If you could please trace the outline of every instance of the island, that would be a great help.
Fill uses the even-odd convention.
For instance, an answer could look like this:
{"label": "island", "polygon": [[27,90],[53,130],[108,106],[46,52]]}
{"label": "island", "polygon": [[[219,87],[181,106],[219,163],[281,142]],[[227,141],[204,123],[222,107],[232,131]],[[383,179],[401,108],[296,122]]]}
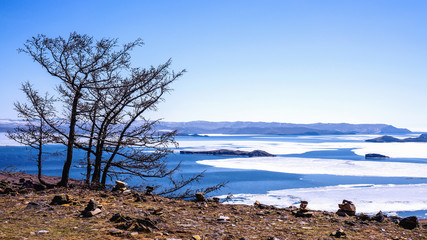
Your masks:
{"label": "island", "polygon": [[427,142],[427,134],[422,134],[418,137],[408,138],[401,139],[390,136],[387,135],[376,138],[364,140],[367,142]]}
{"label": "island", "polygon": [[274,157],[276,156],[265,151],[260,150],[248,151],[232,150],[224,149],[220,149],[220,150],[200,151],[180,151],[180,154],[196,154],[211,155],[215,155],[234,156],[255,157]]}
{"label": "island", "polygon": [[209,137],[208,135],[194,134],[180,133],[179,133],[175,136],[179,136],[192,137]]}
{"label": "island", "polygon": [[365,155],[365,159],[387,159],[391,157],[385,155],[373,153],[370,153]]}

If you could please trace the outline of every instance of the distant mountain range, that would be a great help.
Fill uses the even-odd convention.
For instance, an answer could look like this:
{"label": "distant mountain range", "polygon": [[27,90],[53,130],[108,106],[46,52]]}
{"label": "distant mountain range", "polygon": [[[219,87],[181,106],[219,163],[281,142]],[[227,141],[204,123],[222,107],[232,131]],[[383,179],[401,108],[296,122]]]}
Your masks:
{"label": "distant mountain range", "polygon": [[20,120],[1,119],[0,119],[0,132],[6,132],[12,130],[16,127],[23,124],[24,123]]}
{"label": "distant mountain range", "polygon": [[326,123],[304,124],[283,123],[271,122],[219,122],[197,121],[190,122],[161,122],[157,129],[162,130],[170,130],[177,129],[178,133],[183,135],[194,134],[260,134],[283,135],[316,135],[339,134],[398,134],[411,133],[410,130],[403,128],[397,128],[391,125],[383,124],[359,124],[337,123]]}
{"label": "distant mountain range", "polygon": [[[199,134],[256,134],[279,135],[317,135],[340,134],[400,134],[411,133],[411,131],[405,128],[397,128],[391,125],[383,124],[359,124],[337,123],[325,123],[303,124],[268,122],[244,122],[240,121],[236,122],[220,122],[198,121],[192,121],[190,122],[162,122],[157,126],[157,130],[178,130],[178,133],[182,135]],[[19,120],[0,119],[0,132],[6,132],[23,123]]]}

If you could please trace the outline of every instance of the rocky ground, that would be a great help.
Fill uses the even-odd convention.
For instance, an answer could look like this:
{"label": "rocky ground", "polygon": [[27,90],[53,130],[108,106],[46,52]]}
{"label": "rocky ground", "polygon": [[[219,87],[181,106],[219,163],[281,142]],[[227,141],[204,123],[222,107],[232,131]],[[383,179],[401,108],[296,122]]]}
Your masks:
{"label": "rocky ground", "polygon": [[[299,208],[277,208],[257,203],[252,206],[223,204],[211,199],[204,201],[203,196],[198,196],[200,200],[188,201],[176,200],[124,190],[123,186],[118,185],[114,191],[96,191],[85,188],[74,182],[78,186],[68,189],[61,188],[43,189],[37,186],[34,176],[17,173],[0,174],[0,239],[170,239],[278,239],[333,239],[337,238],[358,239],[427,239],[427,222],[420,220],[403,224],[404,219],[392,218],[379,214],[374,218],[361,214],[351,217],[351,203],[345,203],[339,214],[329,212],[308,210],[309,204],[302,202]],[[413,229],[404,229],[411,228],[411,223],[419,224]]]}

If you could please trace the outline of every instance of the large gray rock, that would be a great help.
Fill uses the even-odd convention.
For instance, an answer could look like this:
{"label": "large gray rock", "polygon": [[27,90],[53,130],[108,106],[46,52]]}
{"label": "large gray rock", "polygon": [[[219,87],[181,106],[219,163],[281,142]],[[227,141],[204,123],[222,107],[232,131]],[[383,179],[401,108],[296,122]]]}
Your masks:
{"label": "large gray rock", "polygon": [[419,226],[419,224],[418,220],[416,216],[409,216],[411,217],[407,217],[400,220],[399,225],[400,226],[406,229],[410,229],[411,230]]}

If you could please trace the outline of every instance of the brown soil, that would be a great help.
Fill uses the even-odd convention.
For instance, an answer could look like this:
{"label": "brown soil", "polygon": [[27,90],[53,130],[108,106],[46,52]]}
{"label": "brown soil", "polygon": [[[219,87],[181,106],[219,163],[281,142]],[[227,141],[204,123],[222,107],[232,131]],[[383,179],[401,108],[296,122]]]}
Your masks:
{"label": "brown soil", "polygon": [[[412,230],[408,230],[398,226],[389,217],[382,222],[360,220],[355,217],[339,217],[334,213],[319,211],[315,211],[312,217],[295,217],[289,209],[279,209],[275,208],[261,209],[255,206],[239,205],[231,205],[212,202],[201,202],[174,200],[161,197],[144,196],[141,201],[136,202],[138,194],[113,193],[109,191],[93,191],[80,186],[68,189],[60,188],[50,189],[37,192],[31,189],[24,189],[19,183],[20,178],[31,179],[35,176],[22,174],[0,174],[0,181],[12,181],[7,185],[14,190],[6,194],[0,194],[0,239],[266,239],[336,239],[330,234],[342,228],[345,234],[342,238],[353,239],[427,239],[427,230],[423,226],[427,226],[427,222],[420,221],[421,226]],[[92,217],[86,218],[79,216],[91,198],[102,205],[102,212]],[[72,202],[61,205],[48,205],[56,195],[65,195],[67,194],[73,198]],[[116,213],[120,213],[123,218],[128,217],[126,222],[113,222],[109,219]],[[153,223],[154,227],[134,225],[137,220]],[[220,216],[228,217],[227,221],[219,221]],[[58,180],[51,178],[52,183]],[[49,231],[44,234],[42,230]]]}

